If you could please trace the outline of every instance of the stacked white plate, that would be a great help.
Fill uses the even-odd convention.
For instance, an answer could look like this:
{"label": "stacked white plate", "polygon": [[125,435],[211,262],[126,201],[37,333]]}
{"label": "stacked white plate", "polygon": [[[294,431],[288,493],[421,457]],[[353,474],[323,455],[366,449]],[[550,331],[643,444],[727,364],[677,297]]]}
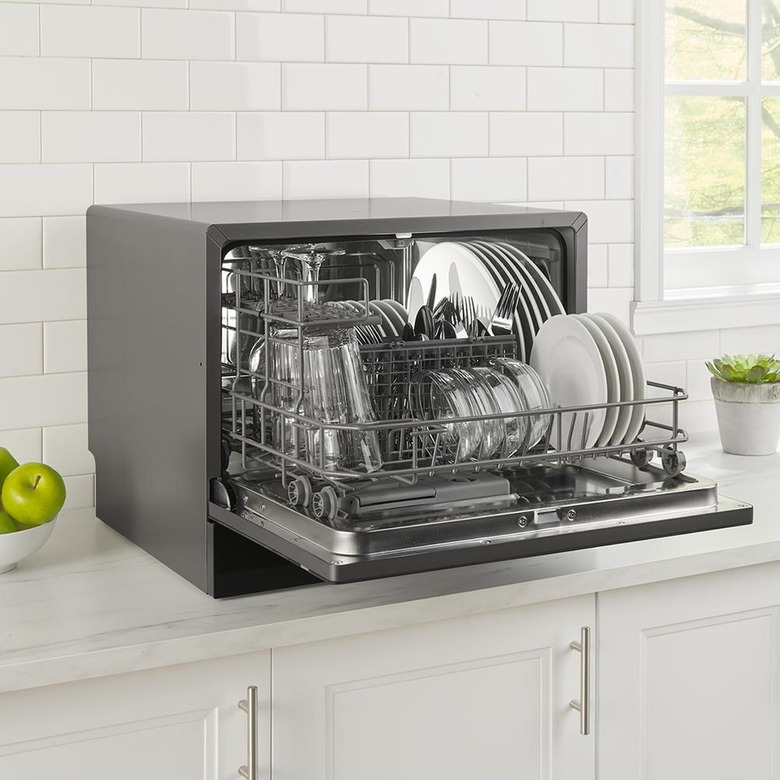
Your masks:
{"label": "stacked white plate", "polygon": [[435,297],[437,301],[454,293],[471,296],[478,310],[488,311],[492,318],[502,290],[510,284],[517,285],[521,293],[514,319],[513,331],[517,336],[520,360],[528,361],[536,335],[544,323],[552,316],[566,313],[563,305],[553,287],[541,270],[520,250],[505,242],[476,240],[467,242],[444,242],[436,244],[424,254],[413,273],[407,303],[410,321],[414,322],[418,310],[426,300],[436,277]]}
{"label": "stacked white plate", "polygon": [[642,361],[634,338],[627,327],[613,314],[554,315],[538,330],[529,362],[546,383],[555,406],[570,407],[602,405],[592,410],[562,413],[560,429],[554,424],[550,443],[557,451],[632,444],[644,424],[644,407],[642,403],[605,408],[605,404],[640,401],[646,398],[646,380]]}

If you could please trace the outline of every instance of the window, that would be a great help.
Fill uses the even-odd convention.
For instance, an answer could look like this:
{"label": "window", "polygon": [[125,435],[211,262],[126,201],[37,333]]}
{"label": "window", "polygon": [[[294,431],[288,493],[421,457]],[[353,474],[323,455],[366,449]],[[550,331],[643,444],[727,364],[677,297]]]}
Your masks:
{"label": "window", "polygon": [[[640,259],[637,290],[639,301],[688,300],[695,298],[732,298],[776,295],[780,289],[780,0],[639,0],[639,42],[637,62],[638,109],[638,250]],[[775,298],[774,322],[780,321],[780,309]]]}

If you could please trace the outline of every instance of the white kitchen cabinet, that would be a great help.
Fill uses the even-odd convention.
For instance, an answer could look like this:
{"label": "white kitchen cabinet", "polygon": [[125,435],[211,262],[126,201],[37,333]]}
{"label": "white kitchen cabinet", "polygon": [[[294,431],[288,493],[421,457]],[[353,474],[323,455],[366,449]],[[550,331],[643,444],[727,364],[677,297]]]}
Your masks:
{"label": "white kitchen cabinet", "polygon": [[580,654],[569,645],[580,638],[581,626],[593,626],[595,597],[585,596],[520,608],[278,649],[273,651],[273,780],[438,780],[458,780],[553,777],[558,780],[595,778],[594,737],[580,735],[580,714],[568,704],[580,694]]}
{"label": "white kitchen cabinet", "polygon": [[780,562],[607,592],[598,596],[598,654],[597,733],[599,780],[690,780],[701,777],[710,780],[775,780],[780,777],[780,692]]}
{"label": "white kitchen cabinet", "polygon": [[251,684],[258,686],[258,736],[259,778],[269,778],[270,719],[269,710],[270,653],[266,652],[75,682],[0,695],[0,777],[6,780],[45,780],[49,778],[68,780],[237,780],[239,766],[246,763],[246,715],[237,706]]}

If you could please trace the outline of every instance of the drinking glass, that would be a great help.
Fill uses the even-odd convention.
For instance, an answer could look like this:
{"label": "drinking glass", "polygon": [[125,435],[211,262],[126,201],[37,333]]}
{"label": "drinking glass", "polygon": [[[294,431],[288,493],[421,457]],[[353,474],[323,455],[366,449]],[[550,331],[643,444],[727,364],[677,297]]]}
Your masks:
{"label": "drinking glass", "polygon": [[300,280],[306,283],[303,289],[303,299],[305,303],[316,304],[319,300],[319,288],[318,283],[322,264],[332,257],[345,254],[345,249],[330,250],[320,247],[313,247],[304,252],[296,251],[296,248],[287,249],[282,252],[282,257],[294,259],[298,262],[298,267]]}

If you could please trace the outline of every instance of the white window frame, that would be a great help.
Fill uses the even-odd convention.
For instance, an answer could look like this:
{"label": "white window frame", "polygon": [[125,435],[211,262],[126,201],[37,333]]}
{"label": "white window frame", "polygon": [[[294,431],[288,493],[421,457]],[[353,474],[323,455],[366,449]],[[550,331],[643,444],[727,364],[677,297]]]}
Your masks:
{"label": "white window frame", "polygon": [[[696,84],[666,84],[664,77],[664,0],[636,0],[636,122],[635,301],[632,313],[632,324],[637,334],[670,332],[780,323],[780,248],[760,246],[760,186],[761,96],[780,97],[780,85],[760,85],[760,52],[748,49],[748,81],[722,85]],[[666,95],[691,94],[741,96],[747,99],[749,135],[746,139],[746,163],[748,172],[746,192],[746,224],[747,246],[733,249],[677,250],[663,251],[664,99]],[[748,0],[748,47],[761,39],[761,0]],[[673,286],[666,286],[665,262],[676,262],[673,275]]]}

